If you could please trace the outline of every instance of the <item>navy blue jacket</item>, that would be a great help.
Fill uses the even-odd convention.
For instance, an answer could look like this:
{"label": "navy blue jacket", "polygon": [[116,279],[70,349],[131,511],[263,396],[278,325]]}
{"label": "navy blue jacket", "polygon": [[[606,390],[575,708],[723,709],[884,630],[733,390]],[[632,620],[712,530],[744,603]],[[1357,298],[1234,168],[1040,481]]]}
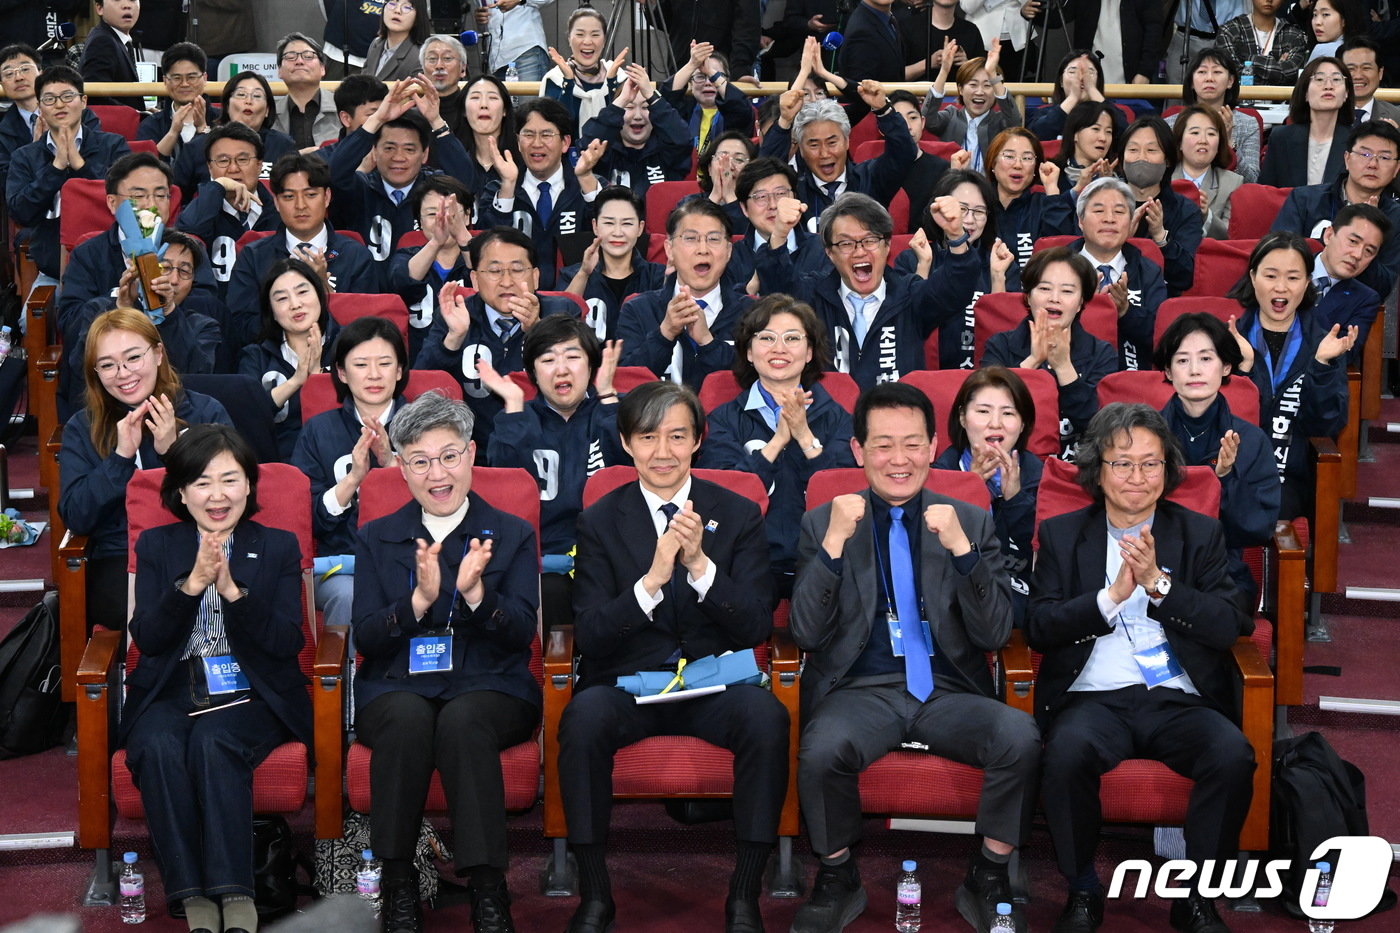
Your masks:
{"label": "navy blue jacket", "polygon": [[6,201],[11,219],[22,228],[21,239],[27,234],[30,256],[42,272],[57,279],[60,265],[59,222],[56,199],[64,183],[71,178],[103,179],[112,163],[131,151],[125,139],[115,134],[83,128],[79,151],[85,163],[81,169],[56,170],[47,137],[21,147],[13,153],[6,182]]}
{"label": "navy blue jacket", "polygon": [[[1028,129],[1044,142],[1055,141],[1062,137],[1067,114],[1058,104],[1046,103],[1030,112],[1026,125]],[[1111,107],[1115,138],[1125,130],[1126,126],[1124,115],[1117,107]]]}
{"label": "navy blue jacket", "polygon": [[444,276],[435,264],[429,270],[425,280],[414,280],[409,271],[409,262],[423,247],[413,246],[397,248],[391,260],[388,279],[388,291],[399,294],[409,309],[409,358],[415,360],[421,349],[426,335],[436,315],[436,296],[447,281],[470,282],[465,252],[460,253],[451,270]]}
{"label": "navy blue jacket", "polygon": [[[136,470],[138,458],[143,469],[163,466],[149,431],[144,431],[137,458],[124,458],[114,450],[105,457],[100,456],[90,437],[90,423],[87,409],[82,409],[65,423],[59,457],[61,489],[59,511],[66,525],[73,533],[90,537],[89,556],[95,559],[125,555],[128,549],[125,504],[125,486]],[[208,396],[186,391],[176,405],[176,417],[186,424],[218,423],[233,427],[232,420],[221,404]]]}
{"label": "navy blue jacket", "polygon": [[823,446],[818,456],[809,459],[793,442],[784,447],[771,464],[760,451],[775,435],[757,410],[744,410],[750,389],[741,390],[739,396],[713,410],[708,417],[708,428],[697,465],[705,468],[740,470],[756,474],[768,489],[769,507],[765,517],[771,567],[777,572],[792,572],[795,568],[801,519],[806,510],[806,486],[817,470],[856,466],[850,446],[852,415],[836,403],[818,381],[811,388],[813,398],[807,413],[809,427]]}
{"label": "navy blue jacket", "polygon": [[[247,676],[252,692],[267,705],[289,732],[311,749],[313,740],[310,700],[298,659],[306,637],[303,628],[304,609],[298,540],[292,533],[245,520],[233,532],[229,564],[231,577],[248,595],[230,604],[220,598],[230,650]],[[117,744],[123,744],[141,715],[160,694],[172,677],[184,677],[183,655],[196,624],[203,594],[187,595],[175,583],[190,574],[199,550],[198,530],[191,521],[153,527],[143,532],[136,543],[135,603],[129,631],[142,656],[128,679]]]}
{"label": "navy blue jacket", "polygon": [[[192,197],[197,187],[210,179],[206,154],[208,135],[202,134],[195,136],[189,144],[180,147],[171,164],[175,184],[179,187],[186,198]],[[263,166],[260,175],[264,180],[268,177],[273,164],[284,155],[298,151],[294,140],[286,134],[270,127],[257,131],[263,142]]]}
{"label": "navy blue jacket", "polygon": [[[716,112],[706,139],[716,138],[724,132],[734,130],[753,135],[755,127],[755,111],[753,105],[740,89],[743,85],[736,85],[731,81],[726,86],[725,93],[716,100]],[[669,77],[657,85],[658,90],[686,124],[691,147],[698,150],[700,123],[703,112],[696,99],[684,88],[678,91],[672,89],[672,81]]]}
{"label": "navy blue jacket", "polygon": [[[312,517],[318,555],[341,555],[353,553],[358,522],[358,495],[353,496],[346,510],[337,515],[331,515],[324,505],[324,494],[350,472],[353,448],[360,438],[362,424],[357,415],[354,398],[347,396],[345,402],[338,408],[319,413],[305,422],[296,441],[290,462],[309,478],[312,498]],[[402,396],[394,399],[393,411],[403,405]],[[376,463],[371,453],[371,467]]]}
{"label": "navy blue jacket", "polygon": [[[1079,377],[1069,385],[1058,385],[1060,432],[1062,456],[1072,459],[1073,445],[1099,408],[1096,386],[1103,377],[1117,370],[1117,352],[1109,344],[1088,333],[1077,316],[1071,326],[1070,358]],[[1000,365],[1010,368],[1019,367],[1031,350],[1029,316],[1014,329],[993,335],[988,339],[981,362],[982,366]]]}
{"label": "navy blue jacket", "polygon": [[[462,523],[443,539],[439,560],[442,585],[439,597],[420,621],[415,619],[411,601],[416,563],[416,539],[432,540],[422,521],[422,507],[414,500],[393,513],[366,524],[357,534],[352,623],[356,647],[364,658],[355,678],[355,699],[360,709],[382,694],[401,691],[444,700],[475,690],[493,690],[541,706],[540,687],[529,671],[530,647],[536,634],[539,599],[539,568],[534,531],[523,520],[499,510],[473,491]],[[444,630],[450,618],[453,629],[453,670],[443,673],[408,675],[410,639]],[[494,552],[483,573],[484,599],[474,612],[457,594],[452,583],[471,539],[490,536]]]}
{"label": "navy blue jacket", "polygon": [[[1039,458],[1023,449],[1017,453],[1020,466],[1021,490],[1009,500],[1001,497],[989,486],[995,530],[1001,545],[1004,565],[1010,578],[1012,606],[1015,626],[1023,627],[1029,602],[1033,534],[1039,485],[1043,472],[1043,466]],[[934,468],[962,472],[961,457],[964,451],[949,446],[934,462]]]}
{"label": "navy blue jacket", "polygon": [[1015,254],[1017,262],[1023,266],[1031,258],[1035,241],[1041,237],[1079,234],[1079,229],[1075,214],[1074,199],[1066,192],[1053,196],[1028,189],[997,213],[996,225],[998,236]]}
{"label": "navy blue jacket", "polygon": [[[1164,259],[1163,275],[1170,297],[1179,296],[1192,286],[1194,277],[1195,255],[1199,250],[1203,235],[1200,209],[1193,203],[1177,193],[1164,180],[1157,197],[1163,209],[1163,224],[1168,240],[1161,248]],[[1146,218],[1131,235],[1136,237],[1150,238]],[[1149,324],[1148,339],[1150,345],[1151,328]]]}
{"label": "navy blue jacket", "polygon": [[[1321,230],[1332,225],[1332,220],[1346,203],[1343,193],[1346,176],[1344,171],[1335,181],[1317,185],[1295,187],[1288,195],[1271,225],[1271,231],[1290,231],[1306,237],[1321,239]],[[1400,200],[1392,191],[1385,191],[1377,205],[1392,224],[1392,234],[1386,237],[1378,254],[1358,280],[1382,296],[1388,296],[1400,274],[1400,227]]]}
{"label": "navy blue jacket", "polygon": [[[138,127],[136,139],[158,142],[169,132],[172,124],[173,114],[170,98],[160,98],[160,107],[154,112],[143,117]],[[183,139],[177,134],[170,157],[160,156],[169,163],[177,161],[186,145]],[[205,124],[212,127],[217,123],[220,111],[214,104],[206,102]],[[191,142],[200,135],[191,138]]]}
{"label": "navy blue jacket", "polygon": [[651,184],[685,179],[689,173],[693,144],[689,129],[672,105],[662,97],[650,105],[649,112],[653,130],[647,141],[639,148],[629,147],[622,142],[622,126],[626,112],[610,100],[599,114],[586,122],[581,131],[580,150],[594,139],[604,139],[609,146],[594,171],[610,183],[630,187],[638,198],[644,199]]}
{"label": "navy blue jacket", "polygon": [[[285,229],[279,226],[271,235],[249,244],[237,256],[227,289],[231,320],[230,338],[241,346],[253,342],[261,327],[261,310],[260,289],[267,271],[278,261],[288,256]],[[334,254],[328,263],[332,289],[338,293],[379,293],[381,284],[378,264],[374,263],[367,248],[356,240],[331,230],[327,242],[328,249]]]}
{"label": "navy blue jacket", "polygon": [[[901,189],[917,157],[917,144],[910,135],[903,117],[892,106],[885,115],[877,118],[877,124],[886,142],[885,150],[879,157],[861,162],[848,160],[846,167],[846,191],[864,193],[887,206]],[[815,231],[815,222],[822,212],[833,200],[826,192],[822,182],[813,175],[799,154],[796,161],[799,178],[795,197],[806,204],[809,229]],[[776,120],[763,137],[760,148],[759,156],[771,156],[787,163],[793,138],[791,129],[785,129]]]}
{"label": "navy blue jacket", "polygon": [[[522,369],[524,331],[516,326],[504,343],[499,332],[489,323],[484,302],[479,295],[472,295],[467,301],[471,323],[461,348],[453,353],[443,346],[449,329],[441,315],[435,316],[413,364],[413,369],[434,369],[446,372],[461,383],[465,400],[475,416],[473,439],[478,445],[478,457],[485,456],[496,415],[503,410],[503,401],[480,382],[476,375],[476,360],[485,358],[499,374],[505,375]],[[541,317],[553,313],[577,314],[577,306],[569,299],[553,296],[539,296]]]}
{"label": "navy blue jacket", "polygon": [[1382,301],[1378,293],[1357,279],[1336,281],[1312,309],[1312,315],[1319,320],[1324,333],[1334,325],[1340,325],[1344,332],[1351,325],[1358,326],[1358,339],[1347,355],[1348,366],[1359,366],[1370,328],[1379,311]]}
{"label": "navy blue jacket", "polygon": [[[632,275],[627,281],[620,300],[606,282],[602,259],[589,277],[582,295],[589,309],[584,319],[602,341],[614,338],[618,333],[618,322],[623,302],[627,297],[660,288],[666,280],[665,265],[645,260],[640,250],[634,250],[632,261]],[[577,274],[581,263],[576,263],[561,270],[559,281],[560,286],[567,286]]]}
{"label": "navy blue jacket", "polygon": [[[295,366],[287,361],[282,354],[283,340],[280,333],[276,338],[246,345],[241,350],[238,362],[238,374],[256,377],[261,383],[267,394],[247,401],[248,405],[258,407],[272,420],[280,459],[285,462],[290,460],[302,429],[299,391],[293,393],[280,409],[272,404],[271,391],[286,381],[295,371]],[[334,362],[334,344],[339,328],[334,319],[327,317],[328,326],[323,336],[323,347],[319,372],[328,371]]]}
{"label": "navy blue jacket", "polygon": [[[991,290],[991,275],[989,257],[973,242],[971,251],[978,257],[979,263],[975,273],[976,281],[970,299],[961,312],[961,327],[952,321],[939,328],[939,359],[929,368],[948,369],[975,369],[975,309],[977,301]],[[913,250],[907,250],[896,257],[895,268],[911,275],[916,273],[918,259]],[[1020,268],[1014,259],[1006,274],[1006,291],[1020,291]],[[936,269],[940,263],[947,262],[951,255],[941,244],[937,249],[933,265]]]}
{"label": "navy blue jacket", "polygon": [[[1344,360],[1340,358],[1321,364],[1315,358],[1316,350],[1326,331],[1309,311],[1298,314],[1302,325],[1302,343],[1292,365],[1282,379],[1280,391],[1276,394],[1260,356],[1267,351],[1257,349],[1255,364],[1249,375],[1259,389],[1261,422],[1273,451],[1280,482],[1304,485],[1310,483],[1311,471],[1308,454],[1309,438],[1316,436],[1336,437],[1345,425],[1348,413],[1349,393]],[[1247,338],[1258,316],[1258,308],[1248,308],[1237,324],[1238,331]],[[1303,501],[1310,501],[1310,494],[1303,496]],[[1297,516],[1279,515],[1285,520]]]}
{"label": "navy blue jacket", "polygon": [[[387,262],[404,233],[417,229],[417,219],[413,209],[412,188],[397,206],[386,191],[379,171],[359,172],[359,165],[374,147],[378,136],[362,128],[347,135],[337,143],[329,159],[333,191],[335,195],[333,211],[339,226],[360,233],[376,262]],[[433,152],[447,174],[459,180],[472,192],[480,191],[484,184],[475,161],[455,136],[448,134],[434,139]],[[415,189],[420,179],[436,172],[425,167],[413,184]]]}
{"label": "navy blue jacket", "polygon": [[[200,238],[205,244],[220,298],[226,299],[228,286],[237,257],[236,242],[251,229],[234,214],[224,209],[226,202],[224,189],[212,180],[199,185],[194,199],[186,203],[179,214],[177,226],[182,230]],[[251,230],[260,232],[275,231],[282,224],[272,194],[266,183],[258,182],[257,191],[261,204],[261,212]]]}
{"label": "navy blue jacket", "polygon": [[591,391],[570,418],[565,419],[539,395],[528,401],[520,413],[498,412],[487,450],[488,461],[495,467],[521,467],[536,477],[540,488],[541,547],[544,554],[567,554],[576,543],[575,522],[583,507],[583,492],[587,477],[607,466],[632,462],[621,446],[616,424],[618,404],[601,404]]}
{"label": "navy blue jacket", "polygon": [[692,344],[687,335],[681,334],[674,340],[667,340],[660,330],[667,306],[674,296],[676,283],[674,274],[667,277],[663,287],[637,295],[622,306],[615,335],[624,341],[619,364],[625,366],[646,366],[659,378],[673,378],[672,367],[676,343],[682,346],[680,380],[698,390],[709,373],[728,368],[733,364],[734,354],[733,335],[743,315],[754,301],[738,289],[722,283],[722,307],[710,329],[713,339],[703,347]]}
{"label": "navy blue jacket", "polygon": [[[758,253],[771,249],[767,244],[767,240],[755,246],[754,232],[751,228],[733,246],[729,263],[726,269],[726,277],[738,287],[744,290],[755,273],[759,273],[758,295],[766,295],[783,290],[776,283],[765,281],[758,263]],[[792,230],[796,238],[796,251],[792,254],[795,276],[800,276],[825,273],[833,268],[820,237],[799,225]]]}
{"label": "navy blue jacket", "polygon": [[[1157,311],[1162,301],[1166,300],[1168,292],[1162,269],[1131,243],[1125,243],[1122,249],[1128,283],[1128,310],[1118,318],[1118,369],[1123,370],[1151,369],[1152,343]],[[1084,240],[1081,236],[1067,247],[1077,253],[1084,248]]]}
{"label": "navy blue jacket", "polygon": [[499,179],[472,190],[481,192],[477,204],[480,227],[509,226],[522,232],[533,240],[540,276],[540,290],[556,290],[557,268],[581,262],[584,252],[593,241],[592,222],[594,215],[593,204],[586,200],[576,175],[565,161],[563,170],[564,188],[562,192],[552,191],[553,202],[548,224],[541,224],[534,204],[525,190],[522,179],[517,181],[511,212],[507,214],[496,209],[494,202],[500,187]]}
{"label": "navy blue jacket", "polygon": [[[34,141],[32,134],[18,107],[11,106],[0,117],[0,185],[7,179],[12,156],[18,149]],[[82,123],[84,135],[101,130],[100,119],[89,109],[84,109]]]}
{"label": "navy blue jacket", "polygon": [[1240,443],[1232,471],[1221,479],[1221,498],[1219,518],[1224,530],[1231,575],[1245,592],[1255,592],[1255,584],[1242,556],[1243,548],[1263,546],[1269,542],[1280,509],[1280,484],[1271,444],[1263,429],[1232,414],[1225,396],[1220,395],[1206,414],[1213,422],[1205,431],[1205,456],[1199,458],[1192,455],[1191,432],[1185,422],[1186,415],[1179,398],[1174,395],[1162,411],[1184,454],[1188,466],[1215,466],[1219,455],[1220,439],[1231,429],[1239,435]]}
{"label": "navy blue jacket", "polygon": [[[904,374],[927,367],[923,343],[933,330],[953,320],[969,305],[979,280],[980,257],[975,250],[947,255],[947,261],[937,264],[927,280],[892,269],[885,270],[886,297],[865,335],[864,346],[857,346],[848,308],[839,296],[840,278],[836,270],[800,277],[788,287],[782,267],[791,263],[784,251],[759,250],[758,258],[761,280],[810,304],[828,331],[835,371],[849,373],[863,389],[880,382],[896,381]],[[778,264],[769,270],[764,265],[776,258]]]}

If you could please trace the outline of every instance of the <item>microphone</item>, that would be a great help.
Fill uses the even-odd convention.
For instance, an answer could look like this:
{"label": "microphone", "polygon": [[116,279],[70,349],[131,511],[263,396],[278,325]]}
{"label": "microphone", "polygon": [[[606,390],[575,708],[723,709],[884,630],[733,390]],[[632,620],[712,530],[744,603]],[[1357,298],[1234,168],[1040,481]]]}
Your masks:
{"label": "microphone", "polygon": [[830,51],[835,51],[839,49],[844,41],[844,36],[839,32],[833,31],[826,34],[822,42],[823,49]]}
{"label": "microphone", "polygon": [[35,51],[40,52],[56,47],[60,43],[66,42],[74,38],[76,34],[76,26],[71,22],[58,23],[55,29],[55,34],[39,46]]}
{"label": "microphone", "polygon": [[458,37],[462,44],[468,47],[477,45],[480,40],[477,32],[472,30],[467,30],[459,33]]}

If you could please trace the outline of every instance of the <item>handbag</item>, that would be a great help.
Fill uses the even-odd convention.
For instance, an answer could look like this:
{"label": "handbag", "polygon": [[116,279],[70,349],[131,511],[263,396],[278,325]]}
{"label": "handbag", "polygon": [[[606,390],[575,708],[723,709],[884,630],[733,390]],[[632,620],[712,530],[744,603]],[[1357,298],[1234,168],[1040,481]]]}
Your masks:
{"label": "handbag", "polygon": [[[356,892],[355,879],[361,862],[363,850],[371,848],[369,819],[363,814],[350,810],[344,820],[342,837],[335,839],[319,839],[315,842],[313,881],[316,892],[322,896]],[[428,821],[423,819],[413,861],[417,873],[420,899],[429,902],[438,896],[440,879],[435,864],[436,859],[451,860],[452,854],[441,837]]]}
{"label": "handbag", "polygon": [[285,818],[279,816],[255,816],[253,822],[254,899],[260,921],[269,921],[295,911],[299,895],[316,896],[316,892],[310,885],[300,883],[297,876],[298,867],[303,870],[309,881],[312,877],[312,868],[305,856],[297,850],[291,829]]}

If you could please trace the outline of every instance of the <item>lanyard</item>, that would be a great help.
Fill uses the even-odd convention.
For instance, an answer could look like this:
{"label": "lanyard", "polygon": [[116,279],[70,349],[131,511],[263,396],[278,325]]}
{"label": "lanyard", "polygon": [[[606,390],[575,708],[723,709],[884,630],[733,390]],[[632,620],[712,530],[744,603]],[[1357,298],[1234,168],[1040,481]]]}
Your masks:
{"label": "lanyard", "polygon": [[[885,601],[887,615],[898,617],[897,607],[890,592],[891,579],[893,570],[892,565],[887,567],[881,547],[880,536],[878,532],[878,523],[872,520],[871,525],[873,542],[882,594]],[[922,590],[918,593],[920,618],[927,618]],[[891,514],[890,519],[892,525],[895,520]],[[911,541],[911,558],[912,556],[912,539]],[[906,527],[906,536],[908,531]]]}
{"label": "lanyard", "polygon": [[[450,634],[452,630],[452,625],[456,606],[460,598],[460,594],[456,592],[454,583],[454,595],[449,610],[445,631]],[[416,587],[416,566],[409,569],[408,587],[411,593]],[[464,540],[464,545],[459,562],[467,556],[470,546],[470,537],[466,536]],[[428,611],[431,612],[431,606]]]}
{"label": "lanyard", "polygon": [[1262,357],[1262,361],[1270,380],[1273,392],[1276,396],[1287,374],[1291,369],[1302,345],[1301,323],[1296,315],[1290,328],[1284,353],[1279,368],[1275,371],[1272,361],[1272,356],[1263,338],[1260,316],[1256,316],[1255,321],[1250,331],[1250,342],[1255,348],[1258,356]]}

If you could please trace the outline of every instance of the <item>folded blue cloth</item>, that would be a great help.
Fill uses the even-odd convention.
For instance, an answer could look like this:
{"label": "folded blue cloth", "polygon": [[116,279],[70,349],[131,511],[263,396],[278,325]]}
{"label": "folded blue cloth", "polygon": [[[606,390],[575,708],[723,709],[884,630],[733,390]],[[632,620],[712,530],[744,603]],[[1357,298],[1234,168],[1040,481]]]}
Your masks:
{"label": "folded blue cloth", "polygon": [[313,562],[313,571],[318,580],[334,573],[354,574],[355,560],[354,554],[348,555],[330,555],[315,558]]}
{"label": "folded blue cloth", "polygon": [[[757,665],[752,648],[717,656],[712,655],[696,659],[687,663],[681,673],[682,681],[672,691],[722,685],[754,684],[761,685],[765,678]],[[645,671],[619,677],[615,686],[634,695],[647,696],[661,693],[676,677],[676,671]]]}

